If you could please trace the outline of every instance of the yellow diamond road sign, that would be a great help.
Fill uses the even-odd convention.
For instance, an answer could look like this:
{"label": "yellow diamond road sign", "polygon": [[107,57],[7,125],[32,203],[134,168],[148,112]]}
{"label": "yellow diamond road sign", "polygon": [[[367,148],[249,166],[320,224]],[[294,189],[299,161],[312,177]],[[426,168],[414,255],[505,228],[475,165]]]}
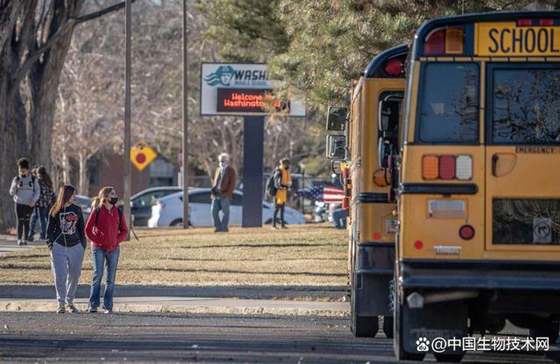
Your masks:
{"label": "yellow diamond road sign", "polygon": [[143,171],[153,160],[157,158],[157,153],[144,141],[139,141],[135,146],[131,148],[131,161],[136,167],[139,171]]}

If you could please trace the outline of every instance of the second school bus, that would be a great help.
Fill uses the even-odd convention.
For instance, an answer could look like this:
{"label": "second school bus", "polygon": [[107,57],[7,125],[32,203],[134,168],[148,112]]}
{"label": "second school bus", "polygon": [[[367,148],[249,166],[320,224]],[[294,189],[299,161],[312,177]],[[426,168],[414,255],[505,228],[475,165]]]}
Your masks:
{"label": "second school bus", "polygon": [[422,360],[427,352],[433,352],[438,360],[461,361],[465,348],[448,346],[435,350],[430,344],[441,338],[445,340],[460,339],[476,333],[495,333],[502,330],[507,320],[517,326],[530,329],[531,335],[555,341],[558,337],[560,313],[560,12],[520,12],[460,16],[430,20],[416,32],[410,58],[406,92],[404,131],[400,156],[391,155],[391,162],[400,161],[400,182],[392,186],[398,190],[398,225],[396,261],[394,348],[398,359]]}
{"label": "second school bus", "polygon": [[[399,138],[399,129],[405,84],[405,63],[409,48],[404,45],[382,52],[371,61],[354,89],[348,121],[344,123],[346,136],[344,149],[338,157],[344,157],[343,169],[344,183],[348,198],[346,207],[350,209],[348,229],[349,233],[349,274],[351,309],[351,330],[357,337],[375,336],[379,328],[379,318],[383,317],[383,331],[388,337],[392,337],[393,325],[389,288],[392,279],[395,254],[395,219],[393,215],[396,205],[388,199],[389,185],[387,169],[382,167],[392,145],[397,146]],[[336,113],[341,113],[340,108],[336,108]],[[335,125],[332,129],[342,129]],[[382,123],[385,130],[381,131]],[[334,147],[335,143],[328,143]]]}

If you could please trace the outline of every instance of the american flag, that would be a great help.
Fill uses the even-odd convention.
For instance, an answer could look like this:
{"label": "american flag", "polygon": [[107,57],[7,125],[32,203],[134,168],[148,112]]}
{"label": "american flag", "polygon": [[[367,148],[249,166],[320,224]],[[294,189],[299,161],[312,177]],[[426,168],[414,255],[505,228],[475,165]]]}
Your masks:
{"label": "american flag", "polygon": [[310,199],[313,199],[318,201],[322,201],[326,203],[342,203],[345,196],[344,191],[340,188],[324,186],[318,186],[309,188],[299,189],[295,192],[300,196]]}

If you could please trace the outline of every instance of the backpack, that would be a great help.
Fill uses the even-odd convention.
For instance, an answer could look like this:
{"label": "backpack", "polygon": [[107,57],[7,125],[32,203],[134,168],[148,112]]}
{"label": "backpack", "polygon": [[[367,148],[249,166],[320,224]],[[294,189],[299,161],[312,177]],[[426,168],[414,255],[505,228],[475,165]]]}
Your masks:
{"label": "backpack", "polygon": [[[122,209],[118,207],[117,209],[119,217],[118,230],[119,232],[121,229],[121,221],[123,213]],[[97,227],[99,215],[100,209],[100,207],[99,207],[94,210],[95,215],[95,222],[94,226]]]}
{"label": "backpack", "polygon": [[277,194],[277,189],[275,185],[275,178],[276,169],[269,178],[267,182],[267,187],[266,185],[267,192],[270,197],[275,197]]}

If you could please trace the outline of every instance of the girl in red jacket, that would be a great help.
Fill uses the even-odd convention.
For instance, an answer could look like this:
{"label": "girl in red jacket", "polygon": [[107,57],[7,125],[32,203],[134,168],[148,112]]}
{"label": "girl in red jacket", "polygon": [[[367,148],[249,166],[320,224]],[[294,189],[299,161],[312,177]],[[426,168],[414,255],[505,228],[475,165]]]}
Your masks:
{"label": "girl in red jacket", "polygon": [[100,303],[100,293],[104,267],[107,266],[107,272],[103,306],[105,313],[111,313],[113,308],[113,295],[115,284],[116,272],[120,251],[119,244],[126,238],[128,231],[123,213],[116,206],[118,199],[117,195],[112,187],[104,187],[100,191],[97,197],[93,199],[91,213],[87,222],[85,231],[87,236],[92,242],[92,251],[93,267],[94,271],[89,300],[89,313],[96,313]]}

